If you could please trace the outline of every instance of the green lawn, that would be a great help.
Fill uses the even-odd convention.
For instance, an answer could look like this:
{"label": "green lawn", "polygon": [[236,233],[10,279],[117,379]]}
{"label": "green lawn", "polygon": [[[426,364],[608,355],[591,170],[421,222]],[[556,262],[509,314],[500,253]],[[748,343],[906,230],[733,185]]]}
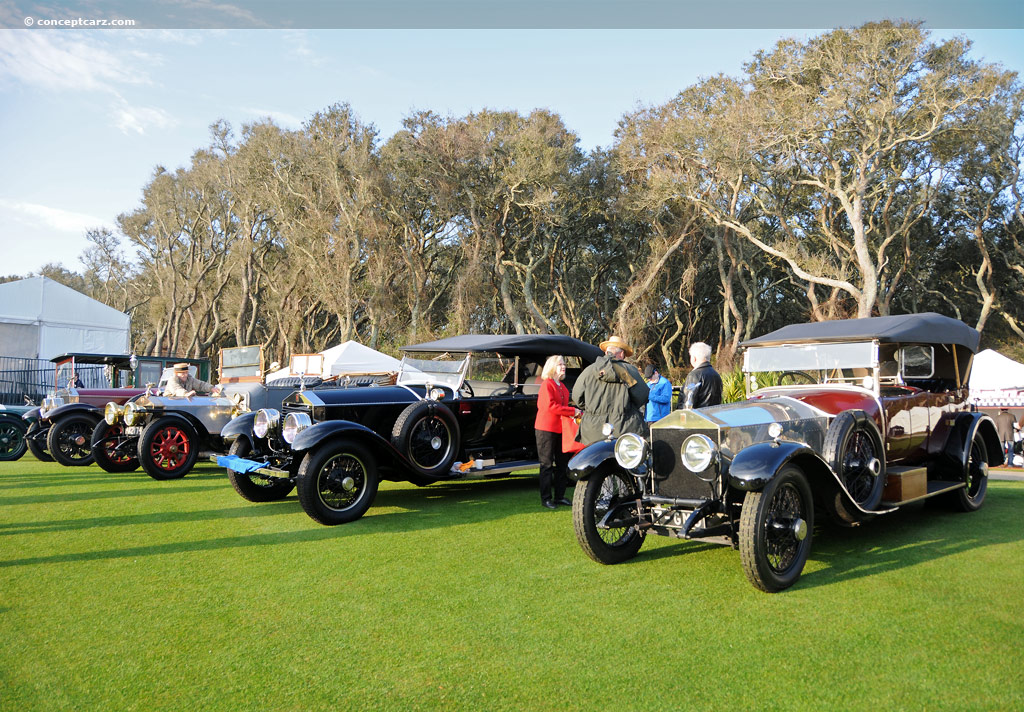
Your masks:
{"label": "green lawn", "polygon": [[533,478],[478,481],[430,486],[384,485],[368,515],[353,524],[323,528],[304,515],[294,494],[283,502],[254,505],[237,497],[221,469],[203,465],[183,480],[159,483],[140,473],[113,476],[95,468],[66,468],[26,458],[0,465],[0,710],[173,710],[550,709],[554,710],[767,709],[1024,709],[1024,614],[1024,482],[991,482],[985,507],[973,514],[953,514],[916,505],[853,530],[820,528],[804,575],[795,588],[773,596],[755,591],[743,576],[738,553],[724,547],[650,537],[636,560],[609,568],[589,561],[575,542],[569,509],[543,510]]}

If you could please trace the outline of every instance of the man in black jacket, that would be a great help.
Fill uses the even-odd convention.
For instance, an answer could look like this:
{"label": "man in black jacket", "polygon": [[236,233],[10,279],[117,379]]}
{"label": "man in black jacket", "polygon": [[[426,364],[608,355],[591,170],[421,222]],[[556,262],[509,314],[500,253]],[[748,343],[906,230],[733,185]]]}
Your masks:
{"label": "man in black jacket", "polygon": [[695,342],[689,349],[691,364],[694,368],[687,377],[684,384],[684,408],[690,409],[720,404],[722,400],[722,379],[710,364],[711,347],[704,342]]}

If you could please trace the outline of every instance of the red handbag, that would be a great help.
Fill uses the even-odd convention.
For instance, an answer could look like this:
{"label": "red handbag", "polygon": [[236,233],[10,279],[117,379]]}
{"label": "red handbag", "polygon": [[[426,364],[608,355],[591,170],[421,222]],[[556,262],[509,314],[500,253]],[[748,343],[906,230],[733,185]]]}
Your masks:
{"label": "red handbag", "polygon": [[566,453],[576,453],[584,448],[583,443],[579,441],[578,436],[579,426],[574,417],[565,416],[561,416],[562,447],[562,451]]}

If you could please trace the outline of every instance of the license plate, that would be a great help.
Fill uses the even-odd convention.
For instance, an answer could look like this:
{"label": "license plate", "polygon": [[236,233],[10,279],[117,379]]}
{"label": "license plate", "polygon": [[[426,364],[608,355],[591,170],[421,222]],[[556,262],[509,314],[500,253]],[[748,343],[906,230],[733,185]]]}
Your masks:
{"label": "license plate", "polygon": [[126,426],[124,429],[124,434],[136,436],[141,435],[143,429],[142,426]]}

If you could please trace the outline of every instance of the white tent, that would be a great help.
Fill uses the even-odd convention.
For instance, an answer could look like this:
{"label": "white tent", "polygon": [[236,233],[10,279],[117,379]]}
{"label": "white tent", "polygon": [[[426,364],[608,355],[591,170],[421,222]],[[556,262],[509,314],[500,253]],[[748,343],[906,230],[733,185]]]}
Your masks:
{"label": "white tent", "polygon": [[970,399],[979,406],[1001,406],[1024,405],[1024,365],[988,348],[975,355],[969,379]]}
{"label": "white tent", "polygon": [[67,352],[127,354],[130,347],[130,318],[125,314],[44,276],[0,284],[0,356],[47,359]]}
{"label": "white tent", "polygon": [[[323,367],[321,373],[307,375],[318,375],[324,378],[349,374],[383,374],[397,372],[401,361],[351,340],[321,352],[323,356]],[[267,374],[267,382],[297,375],[288,367]]]}

